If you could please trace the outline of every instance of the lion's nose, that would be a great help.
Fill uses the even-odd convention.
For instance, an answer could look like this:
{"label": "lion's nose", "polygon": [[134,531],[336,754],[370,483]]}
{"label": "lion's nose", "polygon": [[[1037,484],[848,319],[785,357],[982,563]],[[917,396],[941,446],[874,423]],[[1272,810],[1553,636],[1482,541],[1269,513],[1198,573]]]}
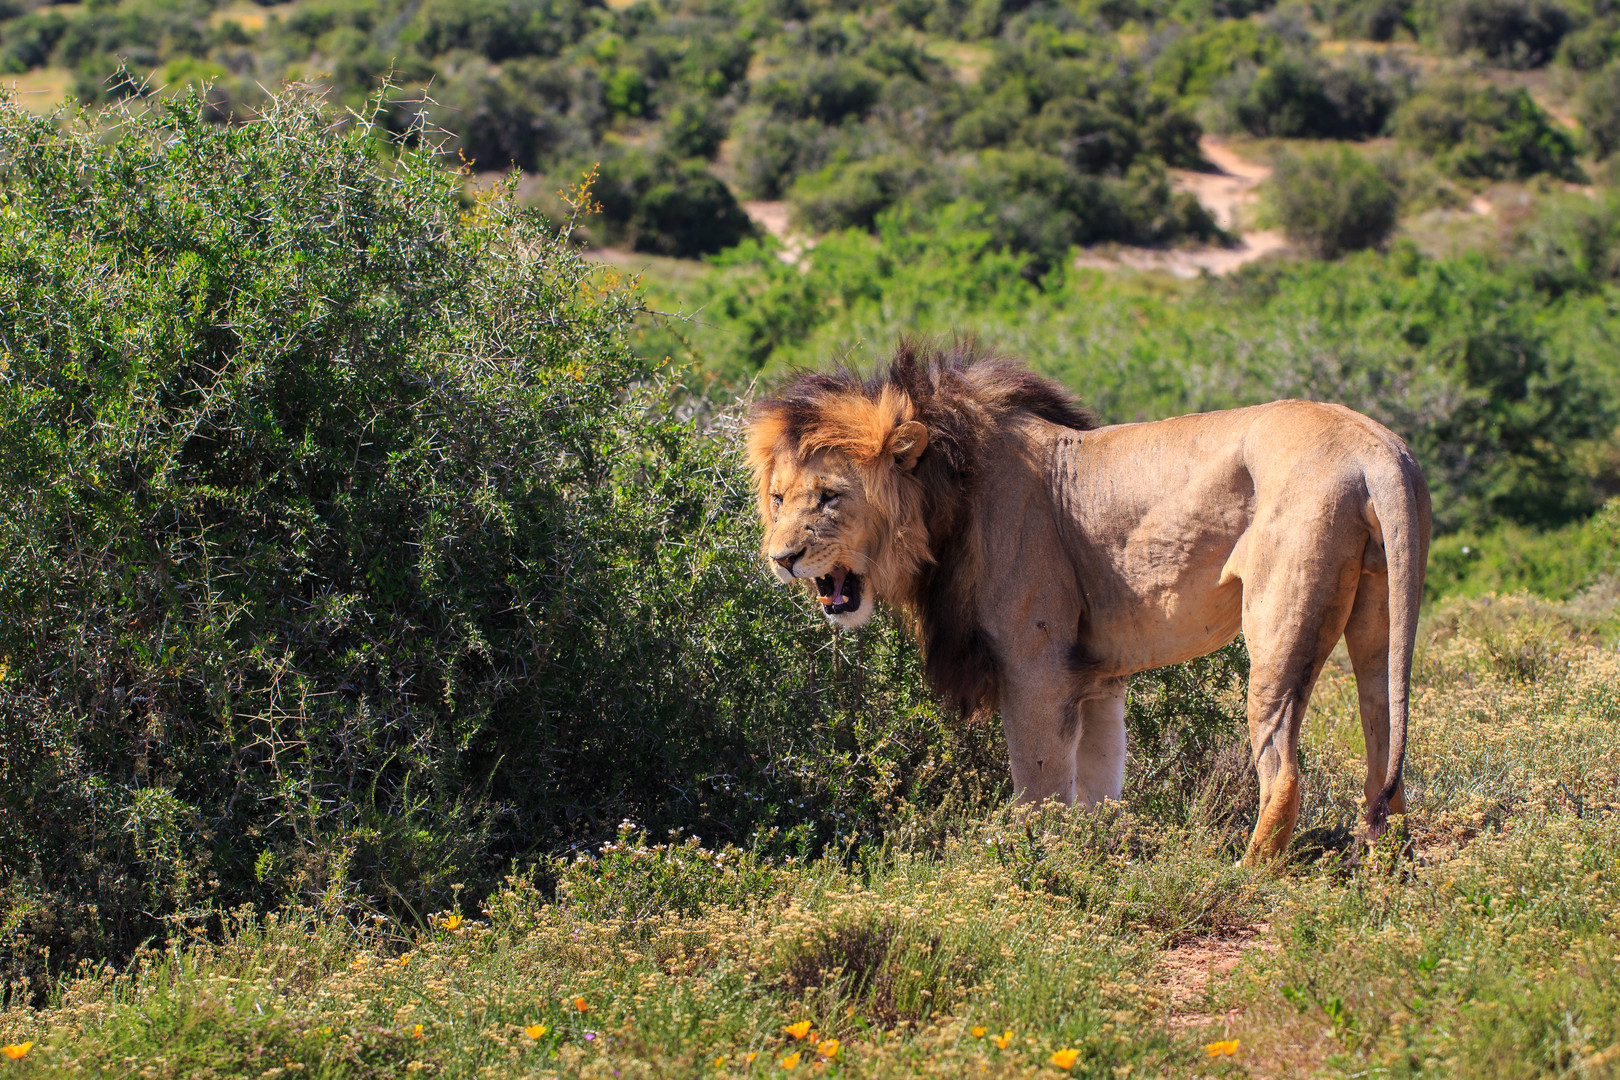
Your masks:
{"label": "lion's nose", "polygon": [[801,548],[796,551],[783,555],[775,555],[771,556],[772,560],[782,567],[785,570],[791,572],[794,564],[800,557],[804,555],[806,548]]}

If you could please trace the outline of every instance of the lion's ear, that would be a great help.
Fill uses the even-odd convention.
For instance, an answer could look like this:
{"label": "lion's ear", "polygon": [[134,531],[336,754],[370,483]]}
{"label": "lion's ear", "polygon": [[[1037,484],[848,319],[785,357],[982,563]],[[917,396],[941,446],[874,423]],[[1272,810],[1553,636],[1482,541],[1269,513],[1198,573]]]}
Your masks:
{"label": "lion's ear", "polygon": [[911,471],[928,444],[928,433],[926,427],[920,422],[912,420],[898,426],[890,440],[890,447],[896,464],[902,471]]}

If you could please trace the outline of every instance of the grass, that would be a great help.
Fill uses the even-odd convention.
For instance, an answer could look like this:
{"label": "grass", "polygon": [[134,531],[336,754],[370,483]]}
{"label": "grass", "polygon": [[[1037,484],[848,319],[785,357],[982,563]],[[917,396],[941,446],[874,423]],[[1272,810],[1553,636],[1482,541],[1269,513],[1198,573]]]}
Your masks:
{"label": "grass", "polygon": [[64,104],[73,81],[73,73],[66,68],[46,67],[21,74],[0,75],[0,93],[12,98],[26,109],[37,115],[46,115]]}
{"label": "grass", "polygon": [[[808,864],[707,849],[695,837],[648,838],[627,822],[613,845],[508,881],[477,913],[415,929],[305,909],[183,922],[124,971],[84,969],[62,982],[47,1008],[0,1013],[0,1039],[37,1045],[0,1069],[13,1076],[769,1076],[819,1072],[856,1076],[1105,1076],[1615,1076],[1620,1056],[1620,653],[1612,639],[1612,610],[1495,594],[1434,606],[1419,651],[1409,773],[1413,810],[1389,842],[1356,858],[1349,837],[1361,784],[1354,682],[1339,659],[1324,674],[1308,726],[1307,797],[1300,837],[1284,865],[1254,870],[1233,865],[1242,823],[1224,824],[1218,793],[1187,821],[1159,820],[1129,803],[1092,813],[1053,809],[966,819],[918,812],[880,846],[842,851]],[[1203,979],[1182,960],[1223,942],[1241,960],[1227,977]]]}

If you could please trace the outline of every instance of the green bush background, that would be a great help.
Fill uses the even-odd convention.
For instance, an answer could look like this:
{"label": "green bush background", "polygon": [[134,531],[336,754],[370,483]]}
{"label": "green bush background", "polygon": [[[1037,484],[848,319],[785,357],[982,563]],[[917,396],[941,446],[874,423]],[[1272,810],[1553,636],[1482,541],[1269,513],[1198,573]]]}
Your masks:
{"label": "green bush background", "polygon": [[[729,413],[716,415],[635,360],[625,337],[638,300],[501,189],[472,198],[425,156],[408,153],[379,169],[386,146],[335,125],[318,100],[292,92],[250,126],[210,125],[195,101],[124,117],[114,140],[0,107],[0,725],[0,908],[12,990],[37,989],[48,959],[117,957],[162,928],[164,917],[295,898],[336,911],[387,909],[406,919],[491,889],[504,868],[610,836],[621,819],[799,855],[875,832],[913,800],[979,805],[1005,797],[1004,751],[992,726],[945,717],[919,683],[913,649],[888,622],[860,635],[835,635],[759,568],[751,504]],[[1142,699],[1156,754],[1209,755],[1236,717],[1210,686],[1165,680]],[[1207,723],[1164,732],[1166,710],[1202,708]],[[1179,774],[1165,779],[1154,797],[1186,803]],[[1241,649],[1212,662],[1241,679]]]}
{"label": "green bush background", "polygon": [[[72,960],[123,957],[173,919],[296,900],[342,916],[381,910],[407,920],[485,895],[508,869],[592,848],[627,818],[656,835],[678,828],[770,858],[852,850],[928,810],[982,809],[1007,795],[1004,749],[994,724],[945,716],[919,681],[914,649],[888,620],[858,636],[836,635],[759,568],[750,498],[735,448],[738,388],[835,357],[873,364],[901,333],[971,334],[1061,380],[1112,422],[1295,396],[1339,400],[1378,417],[1412,442],[1434,486],[1439,523],[1430,594],[1524,588],[1565,598],[1613,583],[1620,485],[1620,376],[1612,327],[1620,299],[1620,210],[1610,194],[1562,194],[1612,150],[1615,16],[1533,3],[1323,3],[1317,17],[1512,67],[1557,62],[1582,75],[1583,143],[1523,91],[1419,76],[1393,58],[1326,54],[1289,12],[1266,4],[870,5],[687,3],[614,9],[557,0],[415,6],[300,0],[250,35],[209,1],[91,3],[71,14],[0,0],[0,69],[68,66],[103,114],[42,120],[0,105],[0,951],[9,993],[36,995]],[[1338,263],[1274,262],[1194,285],[1077,269],[1073,245],[1226,239],[1166,170],[1197,166],[1205,126],[1254,137],[1393,141],[1316,156],[1322,192],[1290,230]],[[1130,703],[1132,812],[1241,830],[1243,649],[1237,644],[1204,661],[1136,678]],[[1496,247],[1434,257],[1388,232],[1397,198],[1453,205],[1497,182],[1523,184],[1536,213],[1503,225]],[[549,225],[519,204],[524,182],[445,174],[461,158],[570,176],[597,160],[600,216]],[[709,259],[639,284],[578,255],[579,232],[641,253]],[[745,195],[781,197],[818,244],[794,265],[739,209]],[[329,63],[333,101],[258,88]],[[364,94],[390,69],[396,78],[366,115]]]}

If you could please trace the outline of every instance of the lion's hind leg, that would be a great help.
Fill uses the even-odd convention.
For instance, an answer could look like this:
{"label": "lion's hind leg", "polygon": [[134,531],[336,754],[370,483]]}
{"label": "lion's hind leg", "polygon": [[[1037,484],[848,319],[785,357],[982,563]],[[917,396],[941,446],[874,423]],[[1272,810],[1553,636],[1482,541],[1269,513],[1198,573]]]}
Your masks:
{"label": "lion's hind leg", "polygon": [[[1356,593],[1359,559],[1353,555],[1341,560],[1322,559],[1323,551],[1312,551],[1293,566],[1274,565],[1273,574],[1259,581],[1244,581],[1243,628],[1251,660],[1248,708],[1251,747],[1259,779],[1260,805],[1256,826],[1243,861],[1252,862],[1276,857],[1287,846],[1299,817],[1301,794],[1297,752],[1301,726],[1318,675],[1343,631]],[[1297,572],[1313,563],[1325,569],[1337,566],[1325,575]]]}

